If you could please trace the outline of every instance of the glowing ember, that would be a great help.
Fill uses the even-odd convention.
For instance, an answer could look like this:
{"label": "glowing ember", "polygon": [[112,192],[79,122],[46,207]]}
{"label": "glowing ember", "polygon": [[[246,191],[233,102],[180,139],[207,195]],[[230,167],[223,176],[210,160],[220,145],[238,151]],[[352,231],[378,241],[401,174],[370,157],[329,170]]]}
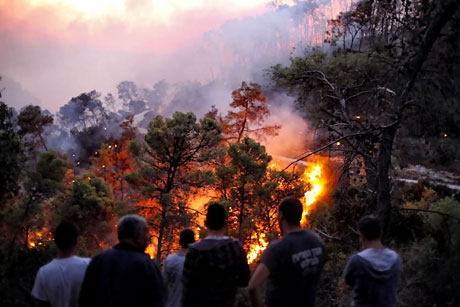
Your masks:
{"label": "glowing ember", "polygon": [[252,233],[254,234],[251,237],[251,239],[258,239],[258,244],[252,244],[251,243],[249,252],[247,254],[247,259],[249,264],[253,263],[256,260],[269,244],[264,233],[260,234],[258,238],[256,233]]}

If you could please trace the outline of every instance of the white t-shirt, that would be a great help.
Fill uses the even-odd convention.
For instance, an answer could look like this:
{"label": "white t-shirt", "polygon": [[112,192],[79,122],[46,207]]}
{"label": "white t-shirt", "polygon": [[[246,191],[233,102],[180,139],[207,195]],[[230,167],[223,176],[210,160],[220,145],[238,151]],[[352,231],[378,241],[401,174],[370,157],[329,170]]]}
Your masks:
{"label": "white t-shirt", "polygon": [[88,265],[91,259],[75,256],[61,259],[54,259],[49,263],[39,269],[35,281],[31,294],[37,299],[48,302],[54,307],[78,307],[78,301],[81,285]]}
{"label": "white t-shirt", "polygon": [[185,255],[180,255],[176,253],[168,255],[165,261],[163,272],[163,277],[166,286],[168,290],[167,307],[181,307],[182,291],[182,275],[185,258]]}

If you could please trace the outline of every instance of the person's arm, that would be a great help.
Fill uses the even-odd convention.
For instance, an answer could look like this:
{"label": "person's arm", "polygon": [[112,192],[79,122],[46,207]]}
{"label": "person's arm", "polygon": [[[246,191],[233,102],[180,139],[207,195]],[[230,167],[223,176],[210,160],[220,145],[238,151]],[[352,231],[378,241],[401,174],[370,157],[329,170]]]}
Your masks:
{"label": "person's arm", "polygon": [[253,307],[262,307],[264,306],[261,300],[259,295],[258,290],[264,283],[266,281],[270,274],[270,272],[268,268],[264,263],[260,263],[257,267],[256,270],[253,275],[249,282],[248,288],[250,301]]}
{"label": "person's arm", "polygon": [[79,297],[79,307],[85,307],[94,306],[98,304],[93,300],[95,299],[93,291],[97,290],[95,285],[97,272],[97,258],[93,258],[90,262],[86,270],[84,278],[81,287]]}
{"label": "person's arm", "polygon": [[37,273],[36,277],[31,294],[35,300],[37,306],[42,307],[51,307],[51,305],[47,299],[45,289],[44,282],[44,278],[42,269],[40,269]]}
{"label": "person's arm", "polygon": [[237,246],[239,250],[238,254],[240,255],[239,258],[237,270],[237,285],[240,287],[246,287],[248,284],[250,277],[250,271],[248,263],[246,254],[241,244],[240,245],[239,241]]}
{"label": "person's arm", "polygon": [[163,267],[163,269],[161,273],[163,281],[165,297],[165,300],[167,300],[169,293],[169,283],[167,271],[168,265],[168,256],[165,260]]}
{"label": "person's arm", "polygon": [[196,283],[195,276],[199,273],[196,268],[198,256],[198,251],[190,247],[187,253],[184,264],[182,278],[183,287],[182,298],[182,306],[185,307],[190,305],[192,300],[193,300],[192,296],[194,283]]}
{"label": "person's arm", "polygon": [[353,287],[355,283],[356,269],[356,260],[354,255],[352,256],[351,256],[346,266],[342,278],[343,276],[343,280],[342,284],[345,283],[350,286]]}

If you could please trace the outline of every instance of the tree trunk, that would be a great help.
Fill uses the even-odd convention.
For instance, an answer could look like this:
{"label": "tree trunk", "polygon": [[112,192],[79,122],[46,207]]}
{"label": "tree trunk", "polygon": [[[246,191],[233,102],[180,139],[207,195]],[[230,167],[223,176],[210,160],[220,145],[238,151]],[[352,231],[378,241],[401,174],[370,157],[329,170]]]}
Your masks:
{"label": "tree trunk", "polygon": [[385,226],[387,225],[389,220],[391,208],[391,182],[389,176],[389,172],[391,165],[391,160],[392,148],[394,139],[396,132],[396,126],[391,126],[384,129],[382,135],[382,139],[378,155],[377,162],[377,204],[376,208],[377,214]]}
{"label": "tree trunk", "polygon": [[162,242],[166,225],[166,210],[163,206],[161,214],[161,219],[159,231],[158,243],[157,248],[156,261],[158,265],[160,265],[161,259]]}
{"label": "tree trunk", "polygon": [[241,199],[240,197],[241,205],[240,210],[238,218],[238,227],[239,225],[238,234],[241,244],[244,244],[244,235],[243,226],[242,224],[244,219],[245,201],[245,187],[244,184],[241,188],[240,193]]}

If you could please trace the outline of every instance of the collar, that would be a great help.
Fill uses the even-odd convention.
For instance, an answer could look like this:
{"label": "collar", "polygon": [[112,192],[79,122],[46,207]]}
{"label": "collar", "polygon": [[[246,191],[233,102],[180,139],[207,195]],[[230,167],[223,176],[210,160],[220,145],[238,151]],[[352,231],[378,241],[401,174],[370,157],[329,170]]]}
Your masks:
{"label": "collar", "polygon": [[224,240],[230,238],[227,236],[222,236],[210,235],[204,238],[205,239],[213,239],[220,240]]}
{"label": "collar", "polygon": [[144,254],[144,250],[140,249],[140,248],[135,246],[135,245],[125,242],[120,242],[113,247],[114,249],[123,250],[138,252]]}

